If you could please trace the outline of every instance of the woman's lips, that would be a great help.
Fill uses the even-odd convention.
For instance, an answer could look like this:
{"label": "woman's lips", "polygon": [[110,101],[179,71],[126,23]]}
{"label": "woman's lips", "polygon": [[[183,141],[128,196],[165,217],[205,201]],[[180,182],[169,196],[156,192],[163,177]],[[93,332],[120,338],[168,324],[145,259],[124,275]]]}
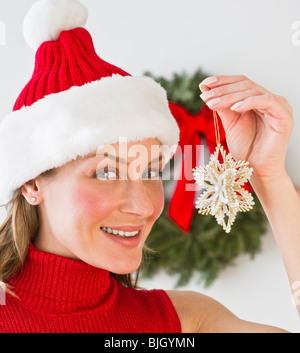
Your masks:
{"label": "woman's lips", "polygon": [[142,230],[138,230],[140,231],[135,235],[126,237],[126,236],[115,235],[111,233],[107,233],[101,229],[100,230],[107,238],[111,240],[117,244],[127,248],[133,248],[138,247],[143,244],[142,239]]}
{"label": "woman's lips", "polygon": [[127,232],[139,231],[143,229],[145,227],[146,223],[144,223],[140,225],[128,225],[116,226],[112,226],[104,225],[100,227],[102,228],[109,228],[120,231],[129,231]]}

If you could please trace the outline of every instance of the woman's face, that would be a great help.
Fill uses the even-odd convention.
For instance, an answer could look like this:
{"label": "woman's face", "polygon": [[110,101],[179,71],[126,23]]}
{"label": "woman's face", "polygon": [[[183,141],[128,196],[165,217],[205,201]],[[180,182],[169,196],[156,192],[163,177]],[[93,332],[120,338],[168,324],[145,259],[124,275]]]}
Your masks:
{"label": "woman's face", "polygon": [[[141,263],[143,245],[156,219],[161,215],[164,205],[164,197],[162,181],[159,174],[165,165],[163,160],[150,163],[162,154],[159,150],[160,142],[156,139],[147,139],[140,142],[127,143],[125,151],[123,144],[116,143],[110,147],[109,154],[118,157],[121,150],[120,159],[125,159],[124,163],[98,155],[103,150],[99,149],[85,157],[79,157],[59,168],[58,174],[50,181],[41,177],[35,179],[36,188],[27,183],[25,184],[23,194],[29,200],[35,195],[41,224],[34,241],[35,246],[41,250],[64,256],[82,260],[91,265],[119,274],[126,274],[135,271]],[[107,233],[101,227],[107,227],[117,230],[126,229],[126,225],[130,232],[136,228],[140,229],[138,235],[126,237]],[[135,154],[142,149],[145,153]]]}

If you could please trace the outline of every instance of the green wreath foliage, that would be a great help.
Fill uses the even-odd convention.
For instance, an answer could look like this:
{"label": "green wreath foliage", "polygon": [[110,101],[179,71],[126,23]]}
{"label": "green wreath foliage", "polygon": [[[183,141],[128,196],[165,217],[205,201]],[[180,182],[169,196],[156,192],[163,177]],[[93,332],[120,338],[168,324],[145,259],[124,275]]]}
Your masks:
{"label": "green wreath foliage", "polygon": [[[175,288],[188,284],[193,275],[198,273],[199,281],[203,281],[205,287],[210,286],[218,277],[223,268],[229,265],[234,265],[234,261],[240,254],[249,254],[252,260],[261,249],[261,240],[267,229],[267,218],[257,196],[252,192],[255,204],[251,211],[238,214],[229,234],[225,233],[222,227],[218,225],[214,217],[210,215],[200,215],[196,208],[189,233],[183,232],[168,216],[169,200],[165,197],[165,206],[163,212],[153,226],[146,242],[147,247],[151,249],[150,253],[146,251],[140,271],[141,278],[151,278],[162,269],[171,275],[179,275]],[[169,80],[163,77],[156,77],[149,72],[144,73],[159,82],[166,89],[169,101],[180,104],[186,108],[189,112],[195,114],[200,111],[204,103],[199,97],[199,83],[205,78],[209,76],[199,69],[192,75],[188,75],[185,71],[181,74],[174,74],[173,78]],[[171,175],[174,170],[174,158],[169,162]],[[163,180],[164,188],[172,181]]]}

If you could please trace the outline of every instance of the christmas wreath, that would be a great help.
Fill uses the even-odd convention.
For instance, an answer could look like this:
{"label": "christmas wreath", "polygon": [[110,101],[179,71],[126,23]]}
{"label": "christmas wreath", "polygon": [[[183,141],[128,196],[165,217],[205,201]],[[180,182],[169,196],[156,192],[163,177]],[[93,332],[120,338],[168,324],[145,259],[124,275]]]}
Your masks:
{"label": "christmas wreath", "polygon": [[[252,193],[255,204],[250,212],[238,214],[230,234],[226,234],[222,228],[216,222],[215,217],[208,215],[200,215],[195,207],[196,192],[186,191],[186,185],[195,182],[186,180],[183,173],[185,161],[189,159],[183,151],[182,166],[182,176],[175,185],[172,177],[163,181],[165,193],[165,207],[159,219],[155,222],[145,245],[153,251],[146,252],[140,271],[142,277],[151,279],[158,271],[163,270],[172,275],[180,275],[175,287],[186,285],[195,273],[199,273],[199,279],[207,287],[211,285],[225,266],[234,264],[234,259],[241,254],[249,253],[252,260],[261,249],[261,239],[267,229],[267,219],[262,207],[250,184],[246,183],[243,187]],[[216,142],[212,112],[199,97],[199,83],[209,75],[198,69],[194,74],[190,75],[185,72],[178,74],[174,74],[172,78],[156,77],[148,71],[143,74],[151,77],[161,84],[167,91],[171,112],[177,121],[180,128],[180,146],[190,145],[195,149],[197,145],[206,145],[210,154],[215,150]],[[226,137],[222,124],[220,130],[221,143],[228,152]],[[174,176],[174,162],[179,155],[177,151],[169,163],[170,176]],[[194,168],[198,162],[191,156]]]}

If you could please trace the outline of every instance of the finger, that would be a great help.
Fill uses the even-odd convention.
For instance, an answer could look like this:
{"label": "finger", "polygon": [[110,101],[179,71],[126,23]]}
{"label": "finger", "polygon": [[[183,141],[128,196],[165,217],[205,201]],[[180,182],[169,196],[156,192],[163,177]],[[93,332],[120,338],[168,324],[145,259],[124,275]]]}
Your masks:
{"label": "finger", "polygon": [[[250,88],[250,82],[249,80],[239,81],[238,83],[226,84],[221,85],[219,82],[219,84],[215,83],[209,83],[205,84],[205,79],[203,82],[199,84],[199,87],[203,94],[204,93],[209,91],[213,92],[211,93],[212,95],[215,91],[218,95],[225,94],[225,93],[230,91],[231,90],[232,92],[245,89],[246,87]],[[201,94],[200,97],[203,99]],[[216,88],[211,88],[214,86]],[[234,86],[234,85],[238,85],[239,86]]]}
{"label": "finger", "polygon": [[262,94],[264,95],[251,96],[241,101],[235,103],[230,109],[235,111],[239,113],[251,110],[256,110],[265,111],[269,115],[275,116],[279,118],[281,117],[285,117],[286,115],[290,116],[289,112],[286,106],[282,104],[282,102],[278,99],[276,95],[270,94]]}
{"label": "finger", "polygon": [[257,96],[261,93],[254,89],[248,89],[250,90],[241,91],[224,95],[220,97],[213,97],[206,99],[206,105],[211,109],[218,110],[227,109],[231,107],[236,103],[242,101],[243,101],[249,97],[253,96]]}
{"label": "finger", "polygon": [[242,75],[231,75],[229,76],[215,76],[209,77],[203,80],[199,85],[200,90],[202,90],[202,86],[212,88],[217,87],[221,85],[231,84],[234,83],[247,80],[248,79],[246,76]]}
{"label": "finger", "polygon": [[[238,91],[240,86],[240,90],[254,88],[264,93],[271,93],[263,87],[259,85],[243,75],[232,75],[230,76],[217,76],[209,77],[202,81],[199,85],[199,87],[202,92],[206,92],[211,89],[230,92],[232,88],[232,91]],[[239,86],[234,86],[236,84]]]}
{"label": "finger", "polygon": [[199,87],[202,93],[203,92],[209,91],[212,89],[210,87],[204,84],[200,83],[199,86]]}
{"label": "finger", "polygon": [[259,88],[257,88],[255,84],[248,80],[244,81],[241,81],[237,83],[225,85],[212,89],[206,91],[201,94],[200,97],[206,103],[209,99],[223,96],[224,95],[240,92],[248,90],[253,90],[253,95],[257,95],[260,93],[265,93],[264,91],[260,91]]}
{"label": "finger", "polygon": [[282,103],[290,113],[292,116],[294,112],[293,113],[293,109],[292,107],[289,103],[286,98],[279,95],[276,95],[277,99],[282,102]]}

